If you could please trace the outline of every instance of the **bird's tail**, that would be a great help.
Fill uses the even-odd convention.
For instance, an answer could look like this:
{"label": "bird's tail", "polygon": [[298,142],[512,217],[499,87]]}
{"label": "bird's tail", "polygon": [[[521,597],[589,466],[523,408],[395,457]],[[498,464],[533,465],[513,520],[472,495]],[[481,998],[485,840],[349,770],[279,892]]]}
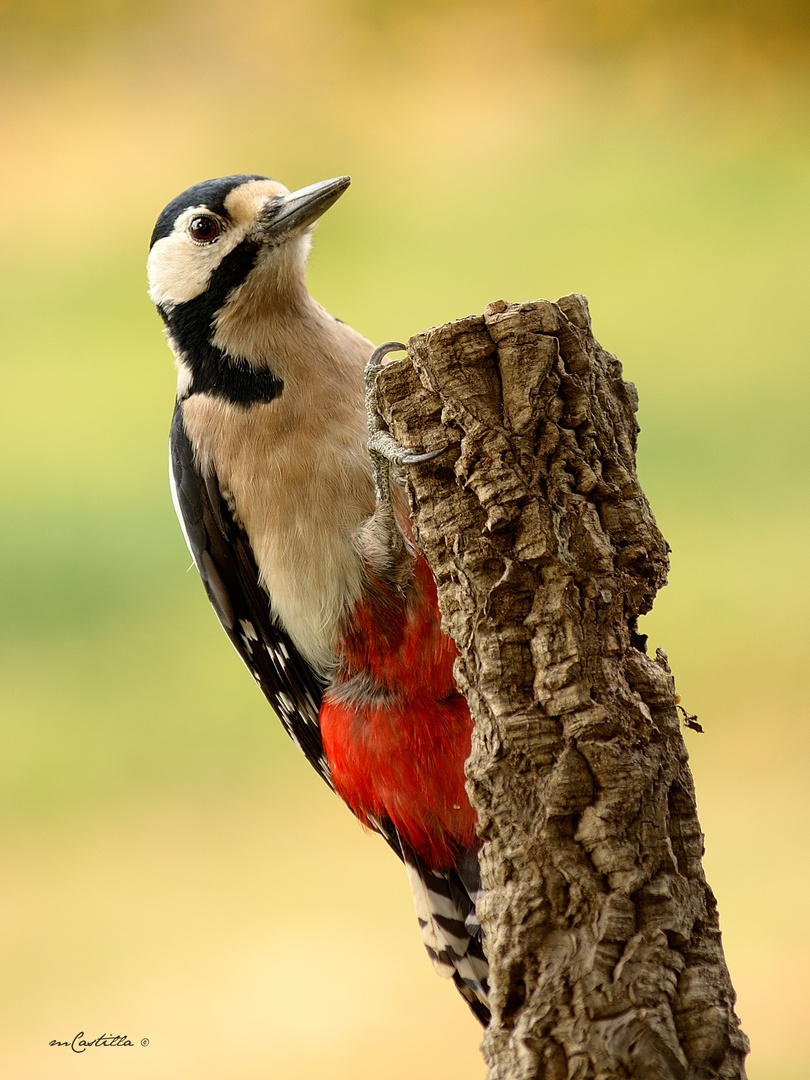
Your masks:
{"label": "bird's tail", "polygon": [[475,1015],[485,1027],[489,1022],[490,1015],[488,1000],[488,963],[483,950],[483,933],[476,912],[476,901],[482,892],[477,854],[474,850],[466,851],[453,868],[446,870],[433,870],[403,842],[403,856],[413,893],[417,915],[425,947],[439,975],[453,980]]}

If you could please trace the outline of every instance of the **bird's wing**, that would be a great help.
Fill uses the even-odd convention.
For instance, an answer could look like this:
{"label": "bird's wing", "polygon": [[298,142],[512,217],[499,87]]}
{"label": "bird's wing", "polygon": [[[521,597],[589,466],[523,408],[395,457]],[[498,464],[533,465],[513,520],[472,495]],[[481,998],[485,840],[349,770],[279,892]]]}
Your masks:
{"label": "bird's wing", "polygon": [[203,475],[195,462],[191,444],[184,427],[181,405],[177,405],[173,418],[170,437],[170,477],[174,502],[189,548],[206,589],[210,601],[229,638],[290,735],[319,774],[332,786],[328,765],[323,749],[318,718],[324,683],[300,655],[285,631],[271,615],[269,596],[260,584],[255,559],[246,533],[234,519],[222,497],[215,473]]}

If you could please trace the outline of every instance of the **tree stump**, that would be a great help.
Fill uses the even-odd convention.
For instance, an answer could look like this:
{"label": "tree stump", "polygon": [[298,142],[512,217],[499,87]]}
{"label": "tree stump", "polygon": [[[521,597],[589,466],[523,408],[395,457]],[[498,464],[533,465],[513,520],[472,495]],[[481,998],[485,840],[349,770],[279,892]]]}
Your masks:
{"label": "tree stump", "polygon": [[382,414],[396,440],[416,452],[448,447],[437,460],[410,468],[406,479],[417,541],[436,578],[444,628],[461,651],[455,674],[475,720],[467,787],[479,820],[483,885],[488,889],[479,909],[491,968],[492,1021],[482,1044],[491,1080],[540,1080],[742,1078],[748,1045],[734,1011],[735,998],[722,951],[716,903],[702,870],[703,843],[672,676],[663,651],[650,658],[635,625],[666,581],[669,550],[638,482],[635,465],[637,394],[623,378],[621,364],[592,337],[586,298],[571,294],[556,302],[491,303],[483,314],[428,330],[410,340],[406,359],[387,364],[377,381]]}

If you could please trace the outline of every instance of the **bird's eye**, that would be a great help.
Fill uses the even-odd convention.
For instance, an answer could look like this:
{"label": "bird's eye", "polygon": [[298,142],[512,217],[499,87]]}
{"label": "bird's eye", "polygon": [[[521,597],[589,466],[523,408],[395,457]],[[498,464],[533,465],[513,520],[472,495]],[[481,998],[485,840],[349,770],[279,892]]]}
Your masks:
{"label": "bird's eye", "polygon": [[221,230],[218,222],[213,218],[205,216],[199,216],[192,219],[188,230],[192,238],[199,243],[210,243],[217,239]]}

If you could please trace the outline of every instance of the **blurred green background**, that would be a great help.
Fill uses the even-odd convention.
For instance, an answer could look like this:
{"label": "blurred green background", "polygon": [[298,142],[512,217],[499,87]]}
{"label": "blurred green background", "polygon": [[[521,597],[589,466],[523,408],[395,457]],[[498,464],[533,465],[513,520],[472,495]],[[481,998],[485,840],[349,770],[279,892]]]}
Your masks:
{"label": "blurred green background", "polygon": [[[434,977],[423,953],[402,868],[325,790],[283,733],[217,626],[186,553],[168,498],[165,455],[175,376],[146,292],[143,264],[152,223],[167,200],[196,180],[234,172],[269,173],[292,187],[350,172],[354,186],[318,227],[310,288],[330,310],[378,341],[482,310],[486,302],[586,293],[598,336],[640,388],[640,477],[673,552],[670,582],[643,628],[668,652],[684,703],[707,731],[686,733],[739,1013],[752,1041],[751,1080],[797,1080],[809,1076],[808,763],[808,350],[810,10],[805,0],[501,0],[500,4],[385,0],[168,0],[0,1],[0,120],[3,200],[0,591],[3,838],[0,1072],[13,1080],[310,1078],[483,1078],[478,1028],[453,990]],[[73,1053],[48,1042],[126,1033],[136,1046]]]}

